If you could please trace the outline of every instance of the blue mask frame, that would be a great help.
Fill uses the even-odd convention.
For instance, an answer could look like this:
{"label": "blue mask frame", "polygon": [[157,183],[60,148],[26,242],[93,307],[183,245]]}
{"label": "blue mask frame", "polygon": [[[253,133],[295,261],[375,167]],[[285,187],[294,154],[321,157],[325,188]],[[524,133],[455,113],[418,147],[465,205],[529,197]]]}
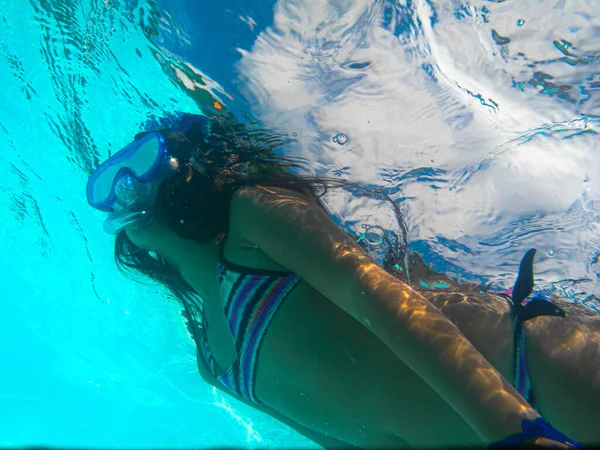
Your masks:
{"label": "blue mask frame", "polygon": [[113,210],[116,202],[116,188],[119,181],[128,176],[140,183],[147,183],[163,177],[165,166],[170,167],[168,163],[169,156],[164,136],[158,132],[151,132],[141,136],[135,141],[118,152],[102,164],[93,172],[88,181],[86,190],[88,203],[94,208],[108,213]]}

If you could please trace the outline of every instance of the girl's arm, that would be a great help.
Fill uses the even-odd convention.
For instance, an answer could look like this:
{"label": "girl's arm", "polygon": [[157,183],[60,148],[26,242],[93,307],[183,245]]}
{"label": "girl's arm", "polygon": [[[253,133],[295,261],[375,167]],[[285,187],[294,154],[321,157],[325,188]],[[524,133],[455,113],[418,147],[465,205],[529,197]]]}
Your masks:
{"label": "girl's arm", "polygon": [[254,187],[241,189],[233,197],[230,210],[232,227],[229,233],[258,245],[265,254],[299,275],[316,289],[374,333],[404,362],[435,389],[479,434],[484,441],[490,443],[521,431],[521,420],[539,417],[537,413],[473,346],[452,322],[422,296],[377,265],[342,229],[336,226],[324,210],[302,195],[286,189],[265,187]]}

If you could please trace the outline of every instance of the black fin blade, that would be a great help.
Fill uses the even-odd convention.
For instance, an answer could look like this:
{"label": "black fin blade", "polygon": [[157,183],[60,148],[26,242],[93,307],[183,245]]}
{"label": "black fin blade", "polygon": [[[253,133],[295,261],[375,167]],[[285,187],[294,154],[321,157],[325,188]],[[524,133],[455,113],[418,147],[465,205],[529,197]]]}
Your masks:
{"label": "black fin blade", "polygon": [[534,283],[533,276],[533,260],[537,249],[530,249],[525,254],[521,260],[517,279],[513,288],[512,299],[514,304],[521,304],[523,300],[529,296],[532,292]]}
{"label": "black fin blade", "polygon": [[531,318],[545,315],[547,316],[552,316],[565,317],[565,313],[562,309],[552,302],[538,297],[535,297],[527,303],[524,307],[532,314]]}

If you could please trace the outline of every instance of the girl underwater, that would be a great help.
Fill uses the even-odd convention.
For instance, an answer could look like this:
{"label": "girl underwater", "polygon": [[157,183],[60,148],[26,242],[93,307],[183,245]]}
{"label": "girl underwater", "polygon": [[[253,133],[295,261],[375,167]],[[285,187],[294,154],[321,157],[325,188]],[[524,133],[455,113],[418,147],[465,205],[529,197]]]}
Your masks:
{"label": "girl underwater", "polygon": [[[447,279],[449,288],[443,290],[409,286],[408,270],[419,280],[443,278],[424,265],[418,255],[400,251],[403,256],[379,266],[358,241],[333,222],[320,198],[328,189],[358,187],[338,180],[293,175],[286,160],[275,156],[276,141],[266,139],[258,146],[240,126],[200,115],[181,114],[168,125],[149,129],[95,170],[86,188],[89,204],[108,214],[104,230],[116,236],[116,262],[122,270],[138,271],[167,286],[181,302],[189,330],[197,346],[198,370],[208,383],[284,423],[326,448],[378,447],[520,446],[524,445],[569,447],[600,441],[600,429],[592,418],[600,415],[600,316],[582,306],[546,300],[533,292],[533,249],[525,253],[514,288],[497,294],[469,288]],[[552,427],[542,416],[573,439]]]}

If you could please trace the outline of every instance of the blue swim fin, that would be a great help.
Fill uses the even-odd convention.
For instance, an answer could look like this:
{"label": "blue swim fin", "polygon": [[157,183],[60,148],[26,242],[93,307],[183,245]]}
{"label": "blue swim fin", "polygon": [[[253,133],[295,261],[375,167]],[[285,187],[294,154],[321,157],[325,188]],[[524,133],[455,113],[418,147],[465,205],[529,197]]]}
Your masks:
{"label": "blue swim fin", "polygon": [[544,315],[557,316],[561,317],[565,317],[565,313],[562,309],[552,302],[542,297],[533,297],[525,306],[525,308],[535,314],[533,317]]}
{"label": "blue swim fin", "polygon": [[533,272],[533,260],[537,249],[530,249],[524,255],[520,263],[518,275],[513,289],[511,298],[514,304],[519,304],[530,295],[533,290],[534,283]]}
{"label": "blue swim fin", "polygon": [[546,315],[551,316],[565,317],[564,311],[552,302],[543,298],[542,296],[536,296],[524,305],[521,303],[530,296],[534,285],[533,270],[533,260],[537,249],[531,249],[526,252],[521,261],[516,282],[512,290],[511,298],[513,307],[513,312],[524,321],[540,316]]}

